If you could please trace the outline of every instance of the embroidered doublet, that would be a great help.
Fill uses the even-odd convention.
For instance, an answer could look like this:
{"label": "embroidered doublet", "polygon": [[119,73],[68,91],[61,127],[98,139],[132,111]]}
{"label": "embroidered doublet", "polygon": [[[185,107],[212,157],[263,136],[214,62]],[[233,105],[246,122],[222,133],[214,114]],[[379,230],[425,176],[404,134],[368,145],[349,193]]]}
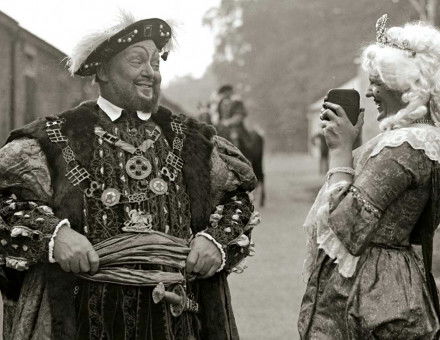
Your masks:
{"label": "embroidered doublet", "polygon": [[[168,192],[163,195],[157,195],[149,189],[149,184],[152,179],[157,178],[160,171],[166,164],[166,158],[171,148],[162,133],[152,147],[148,148],[143,155],[151,165],[151,173],[143,180],[134,179],[127,175],[126,168],[126,163],[133,155],[106,142],[97,135],[93,141],[93,153],[90,168],[91,177],[99,184],[101,190],[115,188],[126,197],[130,197],[132,201],[142,200],[139,202],[125,202],[112,206],[107,206],[97,197],[88,197],[84,194],[84,217],[86,222],[85,231],[93,244],[120,233],[124,223],[130,219],[130,213],[135,210],[151,214],[153,229],[170,234],[177,237],[187,239],[191,236],[189,200],[181,174],[173,181],[167,181]],[[101,112],[98,124],[106,131],[126,142],[136,147],[140,146],[144,141],[148,139],[152,131],[160,128],[151,120],[142,122],[136,117],[122,117],[112,124]],[[141,197],[136,199],[136,195]]]}

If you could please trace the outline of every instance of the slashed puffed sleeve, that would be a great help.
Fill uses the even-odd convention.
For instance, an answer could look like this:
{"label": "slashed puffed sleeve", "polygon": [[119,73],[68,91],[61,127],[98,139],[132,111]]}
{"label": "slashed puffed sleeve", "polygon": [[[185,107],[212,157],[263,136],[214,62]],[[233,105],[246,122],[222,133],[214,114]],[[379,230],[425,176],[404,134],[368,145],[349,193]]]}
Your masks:
{"label": "slashed puffed sleeve", "polygon": [[200,234],[212,240],[218,246],[222,253],[223,257],[223,264],[220,269],[230,270],[252,252],[252,244],[250,238],[253,227],[259,223],[259,217],[258,213],[254,211],[253,205],[249,196],[249,192],[255,188],[256,182],[256,178],[250,163],[235,146],[223,138],[217,136],[213,137],[214,147],[211,157],[211,191],[216,207],[211,216],[210,221],[210,225]]}
{"label": "slashed puffed sleeve", "polygon": [[68,225],[68,221],[57,218],[49,207],[52,195],[51,180],[46,158],[37,141],[29,138],[22,138],[10,142],[0,149],[0,261],[8,267],[20,270],[28,269],[31,264],[42,262],[47,262],[50,258],[48,243],[53,242],[53,234],[57,227],[64,224]]}
{"label": "slashed puffed sleeve", "polygon": [[369,159],[352,184],[346,186],[344,190],[336,190],[330,195],[329,204],[328,226],[351,254],[357,256],[361,254],[370,241],[379,225],[379,220],[388,206],[410,187],[416,187],[427,184],[430,178],[432,163],[422,150],[415,150],[406,142],[396,147],[386,147],[373,157]]}

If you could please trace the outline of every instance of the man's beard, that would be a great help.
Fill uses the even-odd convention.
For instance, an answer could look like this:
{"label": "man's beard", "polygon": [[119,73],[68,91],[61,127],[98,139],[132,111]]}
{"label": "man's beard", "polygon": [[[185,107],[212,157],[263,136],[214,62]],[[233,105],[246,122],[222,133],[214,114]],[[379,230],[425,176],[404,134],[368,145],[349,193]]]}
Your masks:
{"label": "man's beard", "polygon": [[124,104],[124,108],[133,111],[139,111],[153,113],[157,112],[159,104],[160,92],[160,86],[154,85],[153,88],[153,95],[151,99],[147,99],[137,96],[136,93],[128,90],[119,88],[118,91],[119,92]]}
{"label": "man's beard", "polygon": [[139,98],[139,107],[141,107],[140,111],[153,113],[157,112],[159,104],[160,93],[160,89],[158,88],[153,88],[153,95],[152,99],[147,100]]}

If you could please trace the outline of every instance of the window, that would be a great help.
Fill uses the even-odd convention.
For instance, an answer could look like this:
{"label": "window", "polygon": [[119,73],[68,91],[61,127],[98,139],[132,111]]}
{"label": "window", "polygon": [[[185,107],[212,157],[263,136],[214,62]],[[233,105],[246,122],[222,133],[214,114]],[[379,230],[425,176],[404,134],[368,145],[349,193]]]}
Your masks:
{"label": "window", "polygon": [[24,119],[24,123],[26,123],[30,122],[35,119],[36,103],[36,93],[37,87],[36,82],[34,77],[26,74],[25,79],[25,104]]}
{"label": "window", "polygon": [[37,102],[36,64],[36,49],[32,45],[26,44],[24,46],[24,63],[25,61],[24,70],[24,96],[22,97],[24,101],[24,113],[23,122],[26,123],[30,122],[36,118]]}

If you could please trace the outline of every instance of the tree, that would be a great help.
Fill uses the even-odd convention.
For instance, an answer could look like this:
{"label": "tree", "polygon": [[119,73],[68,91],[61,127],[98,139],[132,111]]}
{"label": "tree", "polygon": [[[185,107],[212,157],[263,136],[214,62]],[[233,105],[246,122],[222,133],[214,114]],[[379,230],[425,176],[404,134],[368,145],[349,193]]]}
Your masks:
{"label": "tree", "polygon": [[[438,26],[440,22],[439,23],[438,13],[440,9],[438,0],[407,0],[411,4],[418,14],[420,20],[425,21]],[[393,0],[394,3],[398,3],[400,0]]]}
{"label": "tree", "polygon": [[436,24],[438,5],[438,0],[408,0],[416,10],[417,11],[419,15],[421,20],[427,21],[433,24]]}
{"label": "tree", "polygon": [[375,0],[222,0],[218,8],[210,10],[205,17],[205,23],[211,25],[216,35],[216,48],[212,69],[219,83],[231,83],[241,92],[248,108],[250,121],[257,124],[264,129],[269,149],[305,151],[307,146],[307,120],[306,116],[309,105],[322,96],[331,88],[337,87],[357,75],[358,67],[353,61],[359,54],[361,47],[375,38],[375,21],[384,13],[389,13],[395,23],[401,23],[417,16],[408,1],[402,1],[398,4],[390,1]]}

